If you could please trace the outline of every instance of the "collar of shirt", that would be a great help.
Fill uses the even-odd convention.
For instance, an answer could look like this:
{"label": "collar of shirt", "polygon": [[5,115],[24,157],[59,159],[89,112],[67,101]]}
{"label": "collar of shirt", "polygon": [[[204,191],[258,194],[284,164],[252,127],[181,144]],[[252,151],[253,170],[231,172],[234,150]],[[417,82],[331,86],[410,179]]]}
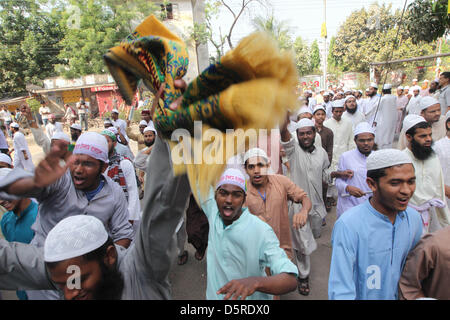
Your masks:
{"label": "collar of shirt", "polygon": [[240,217],[232,223],[229,225],[225,225],[221,217],[220,216],[220,212],[218,212],[218,215],[220,220],[223,225],[223,230],[226,231],[231,230],[236,228],[240,225],[246,222],[250,213],[247,207],[242,207],[242,213]]}
{"label": "collar of shirt", "polygon": [[37,204],[32,200],[28,207],[18,216],[12,211],[7,211],[13,213],[13,217],[14,216],[16,221],[22,220],[25,217],[33,210],[33,208],[37,207]]}
{"label": "collar of shirt", "polygon": [[[371,205],[370,200],[373,197],[370,197],[366,202],[366,207],[368,208],[369,212],[373,214],[375,216],[385,221],[390,224],[392,224],[388,217],[378,211]],[[393,225],[395,225],[399,223],[400,222],[398,218],[400,218],[402,221],[405,216],[405,211],[401,211],[397,213],[396,218],[395,220]]]}

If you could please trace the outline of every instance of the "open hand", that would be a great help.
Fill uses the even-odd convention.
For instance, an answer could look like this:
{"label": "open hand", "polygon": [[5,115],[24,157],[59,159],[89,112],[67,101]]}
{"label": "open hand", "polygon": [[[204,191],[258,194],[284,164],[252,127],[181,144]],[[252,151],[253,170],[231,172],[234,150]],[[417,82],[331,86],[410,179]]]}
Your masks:
{"label": "open hand", "polygon": [[256,290],[258,286],[258,280],[252,276],[248,278],[234,280],[230,281],[217,291],[217,294],[225,294],[224,300],[227,300],[231,298],[231,300],[239,300],[237,299],[243,300],[247,297],[253,294]]}
{"label": "open hand", "polygon": [[68,142],[61,140],[55,140],[52,147],[50,151],[47,155],[38,165],[35,170],[34,179],[34,183],[36,187],[41,188],[45,187],[50,185],[56,181],[65,174],[68,168],[73,162],[75,157],[71,156],[68,160],[65,166],[60,166],[60,161],[65,153],[68,147]]}
{"label": "open hand", "polygon": [[353,186],[349,186],[349,184],[346,188],[346,190],[350,195],[355,197],[358,198],[363,197],[365,194],[365,192],[358,188]]}

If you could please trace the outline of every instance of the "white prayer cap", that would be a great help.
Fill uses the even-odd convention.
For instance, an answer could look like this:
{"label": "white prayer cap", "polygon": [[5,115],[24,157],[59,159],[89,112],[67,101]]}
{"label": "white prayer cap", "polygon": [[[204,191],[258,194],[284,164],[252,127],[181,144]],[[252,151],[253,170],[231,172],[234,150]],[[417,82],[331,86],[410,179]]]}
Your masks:
{"label": "white prayer cap", "polygon": [[375,135],[375,131],[374,129],[369,123],[365,122],[361,122],[355,127],[354,134],[355,138],[358,134],[365,133],[370,133]]}
{"label": "white prayer cap", "polygon": [[399,86],[399,87],[396,88],[402,90],[405,88],[403,86]]}
{"label": "white prayer cap", "polygon": [[0,153],[0,162],[3,162],[9,164],[7,165],[12,165],[12,161],[11,157],[10,157],[7,155],[3,153]]}
{"label": "white prayer cap", "polygon": [[107,118],[104,122],[104,124],[111,124],[112,126],[112,121],[108,119]]}
{"label": "white prayer cap", "polygon": [[143,120],[141,120],[139,124],[139,126],[147,126],[147,124],[148,126],[147,121]]}
{"label": "white prayer cap", "polygon": [[338,100],[334,100],[332,103],[332,108],[337,108],[335,107],[344,108],[345,101],[344,99],[340,99]]}
{"label": "white prayer cap", "polygon": [[431,106],[436,104],[440,104],[438,100],[430,96],[425,96],[421,98],[419,102],[419,110],[421,111]]}
{"label": "white prayer cap", "polygon": [[344,92],[345,93],[351,92],[353,91],[349,89],[345,89]]}
{"label": "white prayer cap", "polygon": [[390,84],[384,84],[383,86],[383,90],[385,90],[392,89],[392,85]]}
{"label": "white prayer cap", "polygon": [[417,90],[421,91],[419,90],[421,89],[420,86],[416,86],[418,85],[414,86],[411,88],[413,91]]}
{"label": "white prayer cap", "polygon": [[326,110],[323,106],[319,104],[320,105],[316,105],[314,109],[313,114],[317,113],[315,112],[319,110],[324,110],[322,111],[326,112]]}
{"label": "white prayer cap", "polygon": [[77,130],[82,131],[81,125],[77,123],[75,123],[71,125],[70,128]]}
{"label": "white prayer cap", "polygon": [[312,120],[307,118],[303,118],[297,122],[295,126],[295,130],[306,127],[313,127],[315,126],[313,121]]}
{"label": "white prayer cap", "polygon": [[406,116],[403,121],[403,127],[406,133],[410,128],[411,128],[417,124],[422,122],[426,122],[426,121],[422,116],[414,114],[410,114]]}
{"label": "white prayer cap", "polygon": [[[0,168],[0,177],[4,177],[8,175],[12,170],[13,172],[13,169],[11,168]],[[0,162],[4,162],[2,161],[0,160]]]}
{"label": "white prayer cap", "polygon": [[118,129],[114,127],[110,127],[106,129],[112,132],[116,135],[118,135]]}
{"label": "white prayer cap", "polygon": [[417,83],[418,79],[414,78],[416,79],[412,79],[413,83],[415,80]]}
{"label": "white prayer cap", "polygon": [[117,109],[113,109],[111,113],[115,113],[119,114],[119,111]]}
{"label": "white prayer cap", "polygon": [[237,186],[243,190],[245,193],[246,191],[246,180],[244,174],[240,170],[233,168],[229,168],[225,170],[225,171],[221,176],[217,185],[216,188],[217,189],[221,186],[225,184],[229,184]]}
{"label": "white prayer cap", "polygon": [[404,152],[397,149],[382,149],[380,150],[374,151],[367,157],[366,166],[368,171],[373,170],[392,167],[392,166],[410,163],[412,164],[411,158]]}
{"label": "white prayer cap", "polygon": [[363,91],[362,90],[358,90],[359,93],[363,94]]}
{"label": "white prayer cap", "polygon": [[411,88],[409,86],[405,86],[404,89],[405,90],[409,90]]}
{"label": "white prayer cap", "polygon": [[331,94],[327,91],[322,95],[324,96],[328,96]]}
{"label": "white prayer cap", "polygon": [[378,90],[378,85],[374,82],[373,81],[370,85],[370,87],[377,88]]}
{"label": "white prayer cap", "polygon": [[81,256],[97,249],[106,243],[108,238],[108,234],[102,222],[96,217],[89,215],[77,215],[70,216],[60,221],[48,234],[44,244],[44,262],[57,262]]}
{"label": "white prayer cap", "polygon": [[312,92],[313,91],[309,90],[304,91],[309,94],[312,94]]}
{"label": "white prayer cap", "polygon": [[366,88],[365,91],[366,92],[370,91],[370,88]]}
{"label": "white prayer cap", "polygon": [[10,125],[10,127],[17,128],[19,128],[19,124],[15,122],[12,122]]}
{"label": "white prayer cap", "polygon": [[81,134],[76,143],[74,149],[73,154],[83,154],[87,155],[104,162],[108,164],[108,143],[105,137],[99,133],[93,132],[86,132]]}
{"label": "white prayer cap", "polygon": [[308,107],[304,106],[300,108],[297,114],[298,115],[300,115],[304,113],[308,113],[312,114],[310,109]]}
{"label": "white prayer cap", "polygon": [[156,129],[155,129],[153,124],[152,123],[145,128],[144,129],[143,131],[144,133],[148,131],[153,131],[156,135]]}
{"label": "white prayer cap", "polygon": [[430,80],[426,79],[422,82],[430,82],[428,81]]}
{"label": "white prayer cap", "polygon": [[269,159],[266,152],[262,149],[258,148],[252,148],[245,153],[244,158],[244,163],[249,159],[255,157],[260,157],[264,159],[267,163],[269,160]]}
{"label": "white prayer cap", "polygon": [[450,117],[450,109],[446,114],[445,116],[447,121]]}
{"label": "white prayer cap", "polygon": [[350,95],[348,96],[344,99],[344,103],[347,102],[348,99],[353,98],[356,100],[356,97],[352,96],[354,95]]}
{"label": "white prayer cap", "polygon": [[68,142],[69,143],[71,142],[70,137],[65,133],[60,131],[56,131],[51,138],[51,140],[63,140]]}

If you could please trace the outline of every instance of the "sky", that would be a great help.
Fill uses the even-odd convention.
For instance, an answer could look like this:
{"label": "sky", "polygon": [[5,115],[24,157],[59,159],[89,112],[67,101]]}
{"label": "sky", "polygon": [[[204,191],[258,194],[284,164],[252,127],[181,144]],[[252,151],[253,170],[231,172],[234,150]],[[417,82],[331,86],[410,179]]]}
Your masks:
{"label": "sky", "polygon": [[[284,21],[291,29],[294,38],[299,35],[310,44],[316,39],[320,38],[321,27],[324,17],[324,0],[265,0],[267,4],[265,8],[258,4],[252,3],[250,10],[246,11],[244,15],[240,17],[234,29],[232,36],[233,43],[252,32],[254,28],[250,22],[257,16],[269,16],[272,10],[276,19]],[[359,10],[363,7],[369,8],[372,3],[377,2],[376,0],[326,0],[326,13],[328,40],[337,33],[339,27],[351,13],[352,11]],[[217,32],[219,24],[223,31],[227,31],[233,20],[231,13],[225,9],[222,9],[220,17],[220,22],[216,26]],[[392,4],[392,9],[402,9],[406,0],[378,0],[379,4]],[[241,0],[230,0],[226,2],[237,4],[242,1]],[[407,5],[413,1],[409,0]],[[240,6],[235,6],[232,8],[237,8]]]}

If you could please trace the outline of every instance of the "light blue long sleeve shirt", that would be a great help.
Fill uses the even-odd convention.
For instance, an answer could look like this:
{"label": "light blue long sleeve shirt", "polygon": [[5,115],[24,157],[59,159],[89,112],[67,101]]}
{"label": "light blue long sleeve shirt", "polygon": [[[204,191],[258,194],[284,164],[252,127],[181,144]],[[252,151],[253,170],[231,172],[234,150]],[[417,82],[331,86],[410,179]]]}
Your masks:
{"label": "light blue long sleeve shirt", "polygon": [[368,200],[363,203],[350,209],[336,221],[332,235],[332,254],[328,286],[328,296],[330,300],[354,299],[359,300],[390,300],[397,299],[398,283],[408,254],[415,246],[422,236],[422,222],[418,212],[410,208],[397,214],[394,224],[384,215],[375,210]]}
{"label": "light blue long sleeve shirt", "polygon": [[[212,190],[207,200],[203,201],[201,206],[209,221],[209,234],[207,254],[207,286],[206,299],[223,299],[225,295],[216,295],[217,291],[230,281],[255,276],[266,276],[265,268],[269,267],[273,276],[284,272],[298,275],[297,267],[289,259],[284,250],[279,247],[279,242],[272,228],[256,216],[250,213],[248,208],[244,208],[240,217],[230,225],[226,226],[220,216]],[[260,292],[256,292],[246,299],[253,300],[262,300],[273,299],[272,295]]]}

